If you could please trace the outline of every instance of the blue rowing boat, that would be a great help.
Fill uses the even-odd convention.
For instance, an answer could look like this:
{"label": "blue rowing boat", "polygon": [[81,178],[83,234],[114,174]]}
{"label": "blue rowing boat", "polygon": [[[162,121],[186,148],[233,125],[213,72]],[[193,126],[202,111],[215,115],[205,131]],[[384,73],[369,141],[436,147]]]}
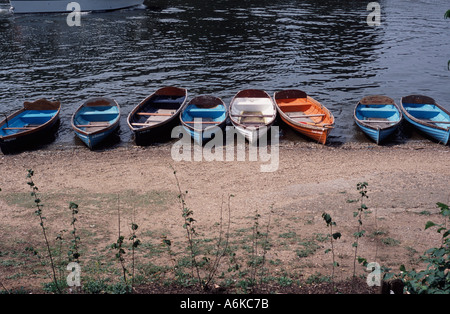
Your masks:
{"label": "blue rowing boat", "polygon": [[115,100],[102,97],[94,98],[88,100],[79,107],[72,117],[72,127],[74,130],[76,135],[91,149],[95,148],[115,131],[119,127],[120,119],[120,108],[118,104]]}
{"label": "blue rowing boat", "polygon": [[50,101],[45,99],[41,99],[33,102],[25,102],[23,107],[9,116],[5,116],[4,120],[0,122],[0,145],[2,150],[5,151],[17,144],[22,145],[35,144],[46,140],[51,137],[49,133],[53,131],[55,126],[59,121],[59,115],[61,107],[60,102],[56,101]]}
{"label": "blue rowing boat", "polygon": [[212,138],[213,134],[215,134],[220,130],[224,129],[228,115],[228,109],[222,100],[217,97],[209,95],[201,95],[203,96],[198,96],[192,99],[181,112],[180,117],[181,123],[185,129],[197,143],[201,144],[205,143]]}
{"label": "blue rowing boat", "polygon": [[354,119],[359,128],[371,139],[379,145],[383,142],[397,130],[402,120],[402,113],[399,107],[392,98],[380,95],[376,95],[372,96],[367,96],[361,99],[354,109]]}
{"label": "blue rowing boat", "polygon": [[376,95],[372,96],[366,96],[359,101],[355,108],[354,115],[355,121],[359,128],[371,139],[377,144],[381,144],[397,130],[402,120],[403,116],[399,107],[392,98],[381,95]]}
{"label": "blue rowing boat", "polygon": [[401,108],[407,121],[417,129],[428,136],[445,145],[449,144],[450,126],[450,112],[440,105],[431,97],[420,95],[411,95],[401,98]]}

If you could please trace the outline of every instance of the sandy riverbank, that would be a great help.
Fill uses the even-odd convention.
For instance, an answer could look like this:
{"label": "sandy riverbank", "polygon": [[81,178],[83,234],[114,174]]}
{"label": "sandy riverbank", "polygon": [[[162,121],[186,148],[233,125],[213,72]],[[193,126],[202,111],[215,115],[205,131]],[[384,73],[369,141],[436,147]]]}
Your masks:
{"label": "sandy riverbank", "polygon": [[[353,234],[358,224],[353,216],[358,204],[346,202],[357,197],[356,184],[363,181],[369,182],[369,198],[366,203],[372,213],[363,219],[367,236],[361,240],[359,255],[397,270],[400,264],[417,267],[417,257],[429,248],[440,244],[440,236],[433,230],[423,231],[426,221],[439,219],[436,202],[449,202],[450,147],[433,143],[381,147],[364,144],[348,144],[338,147],[330,147],[311,144],[286,144],[280,146],[278,171],[264,173],[260,171],[261,162],[242,161],[176,162],[172,159],[169,146],[139,148],[135,147],[121,148],[100,152],[91,152],[86,149],[37,151],[0,156],[0,230],[2,237],[0,244],[0,260],[10,260],[30,242],[36,245],[41,241],[39,226],[27,196],[30,190],[26,182],[26,170],[32,168],[35,172],[34,180],[41,191],[50,233],[71,228],[68,202],[73,201],[80,205],[79,226],[83,233],[85,256],[101,251],[117,238],[117,195],[120,195],[120,206],[123,210],[122,229],[126,231],[134,209],[142,239],[157,244],[161,235],[166,235],[176,243],[185,243],[176,183],[170,164],[174,167],[183,190],[187,190],[187,204],[193,210],[200,236],[212,238],[217,236],[221,204],[231,193],[231,229],[235,236],[251,233],[256,211],[260,214],[260,228],[266,230],[270,217],[269,239],[271,246],[266,259],[273,261],[273,273],[285,271],[304,279],[313,274],[330,275],[331,255],[325,255],[324,251],[329,245],[328,241],[320,240],[328,231],[321,217],[324,211],[330,213],[337,224],[335,230],[342,232],[342,238],[336,242],[336,251],[341,267],[336,272],[337,278],[346,279],[353,272]],[[0,267],[0,279],[10,287],[23,285],[25,278],[10,276],[15,272],[20,273],[21,265],[3,263]]]}

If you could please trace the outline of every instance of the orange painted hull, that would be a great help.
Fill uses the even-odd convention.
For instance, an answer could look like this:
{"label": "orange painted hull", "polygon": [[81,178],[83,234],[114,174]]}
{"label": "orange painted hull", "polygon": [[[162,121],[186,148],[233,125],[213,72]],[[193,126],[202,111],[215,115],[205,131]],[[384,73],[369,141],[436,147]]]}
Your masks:
{"label": "orange painted hull", "polygon": [[305,93],[297,90],[288,90],[275,93],[274,97],[277,108],[282,120],[288,125],[296,131],[308,137],[321,144],[325,144],[330,133],[334,126],[335,119],[331,112],[321,104]]}

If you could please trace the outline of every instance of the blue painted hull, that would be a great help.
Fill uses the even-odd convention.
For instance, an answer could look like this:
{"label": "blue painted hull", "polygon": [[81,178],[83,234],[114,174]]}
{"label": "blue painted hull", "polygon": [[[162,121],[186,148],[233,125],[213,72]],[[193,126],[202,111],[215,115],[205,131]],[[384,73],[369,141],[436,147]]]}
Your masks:
{"label": "blue painted hull", "polygon": [[398,128],[398,126],[389,128],[387,129],[375,129],[367,127],[357,122],[356,123],[361,130],[372,140],[376,143],[380,144],[386,141]]}
{"label": "blue painted hull", "polygon": [[418,95],[411,95],[402,98],[401,106],[406,120],[413,126],[422,133],[440,143],[446,145],[449,143],[450,131],[450,112],[438,104],[430,97]]}
{"label": "blue painted hull", "polygon": [[103,142],[113,133],[116,131],[117,127],[105,131],[97,134],[90,135],[86,135],[82,133],[78,132],[75,131],[75,132],[77,136],[85,145],[91,149],[93,149],[97,147]]}
{"label": "blue painted hull", "polygon": [[227,108],[221,99],[213,96],[205,95],[207,96],[199,96],[192,99],[182,111],[180,115],[180,119],[184,129],[188,132],[195,142],[200,144],[204,144],[210,140],[213,136],[219,132],[222,132],[226,124],[226,120],[228,116],[228,110]]}
{"label": "blue painted hull", "polygon": [[120,118],[120,107],[114,100],[106,98],[95,98],[89,100],[79,107],[72,118],[72,126],[76,135],[85,145],[91,149],[94,149],[107,139],[110,135],[116,131],[119,126]]}
{"label": "blue painted hull", "polygon": [[183,129],[187,132],[196,143],[200,144],[204,144],[210,140],[219,132],[223,132],[225,124],[226,123],[223,123],[219,126],[212,127],[205,131],[199,132],[200,131],[195,131],[190,128],[183,125]]}
{"label": "blue painted hull", "polygon": [[372,140],[376,143],[379,144],[386,141],[398,128],[402,120],[403,116],[400,109],[391,98],[384,96],[367,96],[360,101],[355,108],[354,115],[355,122],[362,131]]}

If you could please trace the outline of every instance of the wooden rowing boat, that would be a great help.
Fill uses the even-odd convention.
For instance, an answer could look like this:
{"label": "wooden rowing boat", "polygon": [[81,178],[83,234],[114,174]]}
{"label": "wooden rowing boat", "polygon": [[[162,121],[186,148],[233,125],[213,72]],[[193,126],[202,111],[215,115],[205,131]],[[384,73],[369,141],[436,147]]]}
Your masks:
{"label": "wooden rowing boat", "polygon": [[442,106],[436,103],[434,99],[430,97],[421,95],[410,95],[401,98],[400,106],[406,120],[417,129],[428,136],[442,144],[446,145],[449,143],[450,127],[450,112]]}
{"label": "wooden rowing boat", "polygon": [[230,119],[234,127],[251,143],[256,143],[257,140],[267,133],[269,129],[273,124],[276,118],[277,112],[276,107],[272,99],[268,93],[262,90],[254,89],[247,89],[238,92],[233,98],[230,104],[229,112],[230,114]]}
{"label": "wooden rowing boat", "polygon": [[330,133],[334,126],[335,120],[333,114],[324,106],[316,100],[309,96],[303,91],[295,89],[277,91],[274,95],[275,104],[282,120],[288,125],[296,131],[322,144],[325,144]]}
{"label": "wooden rowing boat", "polygon": [[112,99],[103,97],[96,98],[92,98],[88,100],[79,107],[73,115],[71,123],[76,135],[91,149],[95,148],[113,133],[119,127],[120,121],[120,107],[116,101]]}
{"label": "wooden rowing boat", "polygon": [[354,110],[354,119],[359,128],[370,138],[378,144],[383,142],[397,130],[402,121],[402,113],[399,107],[392,98],[381,95],[374,95],[372,96],[366,96],[359,101]]}
{"label": "wooden rowing boat", "polygon": [[225,104],[220,98],[209,95],[202,95],[194,98],[185,106],[180,115],[180,121],[184,128],[198,144],[203,144],[212,138],[213,134],[215,134],[220,130],[224,129],[228,115],[228,110]]}
{"label": "wooden rowing boat", "polygon": [[59,121],[59,115],[61,107],[60,102],[56,101],[50,101],[45,99],[41,99],[33,102],[25,102],[23,107],[4,119],[0,123],[0,146],[3,151],[7,151],[9,146],[13,146],[17,144],[22,145],[33,144],[46,141],[50,136],[48,135],[54,131],[54,127]]}
{"label": "wooden rowing boat", "polygon": [[168,136],[172,127],[179,123],[179,114],[185,105],[187,98],[187,90],[183,88],[173,87],[162,87],[146,98],[133,109],[128,116],[127,122],[135,136],[135,140],[138,145],[144,144],[150,140],[162,139]]}

